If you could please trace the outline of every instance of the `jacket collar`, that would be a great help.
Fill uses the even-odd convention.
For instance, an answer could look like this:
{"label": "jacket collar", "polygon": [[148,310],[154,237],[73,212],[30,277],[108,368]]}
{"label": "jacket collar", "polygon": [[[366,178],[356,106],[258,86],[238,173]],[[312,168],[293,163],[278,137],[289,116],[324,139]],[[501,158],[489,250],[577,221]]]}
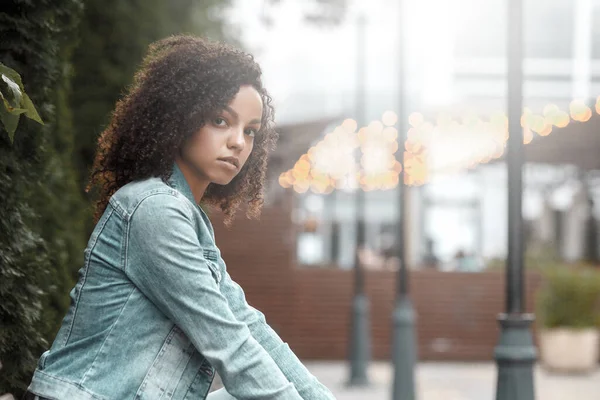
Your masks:
{"label": "jacket collar", "polygon": [[174,162],[171,177],[169,178],[169,182],[170,186],[174,188],[180,192],[194,204],[198,206],[192,192],[190,187],[183,173],[179,167],[176,162]]}
{"label": "jacket collar", "polygon": [[201,206],[197,204],[194,197],[190,187],[183,173],[179,167],[176,162],[174,162],[171,176],[168,180],[169,185],[184,195],[190,202],[196,206],[200,213],[209,231],[214,243],[215,237],[214,230],[211,222],[208,216]]}

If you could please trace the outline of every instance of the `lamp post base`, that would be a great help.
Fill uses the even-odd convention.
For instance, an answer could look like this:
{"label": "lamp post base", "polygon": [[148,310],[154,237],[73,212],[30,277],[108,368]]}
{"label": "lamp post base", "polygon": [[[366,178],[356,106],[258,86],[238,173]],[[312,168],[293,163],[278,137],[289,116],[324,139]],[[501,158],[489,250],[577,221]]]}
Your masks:
{"label": "lamp post base", "polygon": [[500,314],[498,318],[501,330],[499,342],[495,349],[495,358],[498,369],[496,400],[534,400],[534,385],[533,368],[538,355],[533,342],[530,326],[534,319],[533,314]]}
{"label": "lamp post base", "polygon": [[415,395],[414,370],[416,359],[417,350],[415,338],[415,312],[409,297],[403,296],[396,301],[395,309],[393,313],[394,334],[393,341],[393,354],[392,354],[394,366],[393,400],[415,400]]}
{"label": "lamp post base", "polygon": [[350,355],[350,378],[346,386],[369,386],[370,384],[367,374],[367,369],[370,358],[370,342],[369,319],[369,304],[367,296],[363,293],[359,293],[354,296],[352,305],[351,326],[351,336],[349,353]]}

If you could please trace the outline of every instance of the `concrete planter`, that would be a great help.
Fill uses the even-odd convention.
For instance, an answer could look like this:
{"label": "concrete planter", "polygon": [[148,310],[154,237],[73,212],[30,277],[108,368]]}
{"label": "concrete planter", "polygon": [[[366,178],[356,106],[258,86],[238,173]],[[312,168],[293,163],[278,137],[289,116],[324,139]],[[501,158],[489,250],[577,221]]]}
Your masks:
{"label": "concrete planter", "polygon": [[554,329],[542,329],[540,332],[540,343],[541,361],[544,367],[552,371],[574,373],[583,373],[592,371],[598,366],[600,342],[600,332],[594,328],[579,329],[563,328],[558,328]]}

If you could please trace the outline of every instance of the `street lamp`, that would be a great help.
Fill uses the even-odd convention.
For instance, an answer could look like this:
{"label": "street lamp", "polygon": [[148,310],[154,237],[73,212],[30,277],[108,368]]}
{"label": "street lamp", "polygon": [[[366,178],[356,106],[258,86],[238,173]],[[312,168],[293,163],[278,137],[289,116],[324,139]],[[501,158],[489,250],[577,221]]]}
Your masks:
{"label": "street lamp", "polygon": [[[355,207],[356,223],[356,245],[354,257],[354,291],[351,314],[351,329],[349,347],[350,369],[349,386],[364,386],[369,385],[367,370],[371,350],[370,345],[369,303],[364,288],[364,274],[360,261],[360,250],[364,248],[365,242],[365,194],[358,181],[355,197],[356,201]],[[357,118],[359,126],[365,122],[365,99],[366,93],[365,86],[366,82],[365,75],[366,71],[365,42],[366,20],[364,14],[360,13],[357,20],[357,89],[356,106]],[[360,149],[356,151],[360,154]]]}
{"label": "street lamp", "polygon": [[500,314],[498,318],[501,330],[499,342],[495,350],[495,358],[498,369],[496,400],[534,400],[534,390],[533,366],[537,356],[530,328],[534,315],[524,313],[524,297],[523,260],[524,252],[522,214],[522,176],[523,154],[523,131],[520,123],[522,112],[522,83],[523,79],[522,62],[522,42],[523,16],[521,0],[508,0],[508,110],[509,132],[507,156],[508,180],[508,253],[506,269],[506,313]]}
{"label": "street lamp", "polygon": [[393,400],[415,400],[414,367],[416,361],[415,312],[408,291],[408,275],[406,259],[405,220],[405,211],[407,195],[407,186],[405,182],[406,172],[405,156],[406,126],[404,103],[404,97],[406,86],[404,62],[404,37],[403,33],[404,1],[400,0],[399,5],[400,10],[399,21],[398,66],[399,87],[398,92],[398,123],[399,141],[402,145],[399,150],[403,167],[399,182],[399,214],[397,228],[397,247],[399,263],[395,308],[393,312],[393,337],[392,358],[394,366],[394,378],[392,396]]}

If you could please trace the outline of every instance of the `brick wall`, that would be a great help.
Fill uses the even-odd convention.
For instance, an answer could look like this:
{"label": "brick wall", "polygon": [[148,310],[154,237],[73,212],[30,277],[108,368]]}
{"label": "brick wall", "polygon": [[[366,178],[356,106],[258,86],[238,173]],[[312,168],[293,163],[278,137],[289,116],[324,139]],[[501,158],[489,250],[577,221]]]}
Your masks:
{"label": "brick wall", "polygon": [[[213,217],[218,244],[232,276],[244,289],[249,302],[265,313],[268,322],[289,344],[299,357],[305,359],[347,359],[347,354],[353,281],[352,271],[332,269],[298,267],[295,263],[295,237],[290,210],[290,199],[282,199],[279,203],[264,209],[260,221],[249,221],[240,213],[231,228],[224,228],[217,216]],[[504,276],[502,272],[466,273],[449,273],[427,270],[411,271],[409,286],[417,315],[418,356],[422,360],[491,360],[498,336],[496,317],[504,308]],[[368,271],[366,275],[367,291],[370,301],[370,321],[372,341],[372,355],[374,359],[388,359],[391,351],[392,316],[395,288],[395,273],[388,271]],[[535,291],[541,282],[537,275],[527,274],[527,311],[532,311]]]}

